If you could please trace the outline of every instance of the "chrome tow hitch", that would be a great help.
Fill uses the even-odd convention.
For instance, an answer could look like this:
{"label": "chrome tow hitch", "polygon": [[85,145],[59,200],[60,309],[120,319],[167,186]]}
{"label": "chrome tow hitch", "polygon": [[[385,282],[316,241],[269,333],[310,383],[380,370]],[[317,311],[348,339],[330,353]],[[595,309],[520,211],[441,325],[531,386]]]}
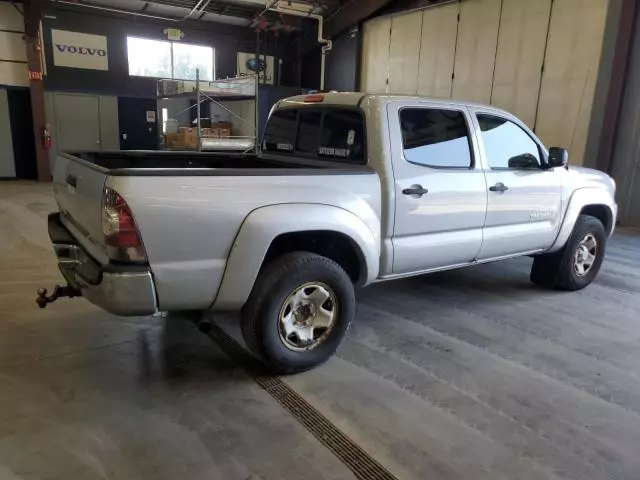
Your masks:
{"label": "chrome tow hitch", "polygon": [[37,294],[36,302],[40,308],[46,308],[47,305],[55,301],[61,297],[65,297],[72,298],[82,296],[82,292],[74,287],[68,285],[66,286],[56,285],[53,292],[50,296],[46,296],[48,292],[46,288],[42,288],[38,289]]}

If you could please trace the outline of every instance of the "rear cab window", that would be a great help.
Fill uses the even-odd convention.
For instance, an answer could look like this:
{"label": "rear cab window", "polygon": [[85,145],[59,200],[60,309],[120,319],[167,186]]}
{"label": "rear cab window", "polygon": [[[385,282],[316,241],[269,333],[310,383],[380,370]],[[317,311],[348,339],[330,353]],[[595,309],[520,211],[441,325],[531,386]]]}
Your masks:
{"label": "rear cab window", "polygon": [[358,109],[330,106],[322,107],[286,108],[279,109],[273,112],[268,121],[263,138],[262,147],[263,152],[305,157],[315,159],[358,164],[366,164],[364,122],[362,113]]}

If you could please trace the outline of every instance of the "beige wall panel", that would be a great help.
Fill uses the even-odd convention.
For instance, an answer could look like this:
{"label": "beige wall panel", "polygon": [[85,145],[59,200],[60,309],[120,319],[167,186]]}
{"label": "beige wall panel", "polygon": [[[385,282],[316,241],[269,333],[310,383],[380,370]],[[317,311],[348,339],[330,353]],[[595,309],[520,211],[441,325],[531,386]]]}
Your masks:
{"label": "beige wall panel", "polygon": [[459,3],[455,3],[426,9],[423,13],[423,21],[420,51],[419,70],[417,94],[422,95],[441,98],[451,98],[452,78],[456,46],[456,40],[458,23]]}
{"label": "beige wall panel", "polygon": [[460,6],[460,21],[458,27],[458,32],[455,63],[455,77],[453,83],[453,98],[457,99],[489,103],[491,95],[493,73],[495,60],[501,4],[501,0],[464,0]]}
{"label": "beige wall panel", "polygon": [[389,73],[388,92],[396,94],[417,94],[418,72],[420,53],[420,46],[422,30],[422,12],[415,12],[410,14],[393,17],[391,21],[391,31],[389,55]]}
{"label": "beige wall panel", "polygon": [[551,20],[539,101],[536,131],[547,146],[559,146],[570,149],[569,159],[572,164],[582,164],[597,76],[608,4],[607,0],[555,0],[552,7]]}
{"label": "beige wall panel", "polygon": [[388,63],[390,40],[391,19],[386,19],[369,21],[364,24],[364,33],[362,53],[362,69],[360,86],[360,90],[369,93],[385,93],[387,89]]}
{"label": "beige wall panel", "polygon": [[551,7],[551,0],[504,0],[501,15],[491,103],[514,114],[524,121],[529,127],[533,128],[538,100],[547,32]]}

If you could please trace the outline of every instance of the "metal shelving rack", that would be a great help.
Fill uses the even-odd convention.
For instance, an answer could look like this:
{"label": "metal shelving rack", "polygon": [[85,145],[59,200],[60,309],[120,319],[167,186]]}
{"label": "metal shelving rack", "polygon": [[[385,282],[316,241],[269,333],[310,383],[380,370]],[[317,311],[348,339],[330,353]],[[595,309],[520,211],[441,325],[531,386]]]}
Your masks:
{"label": "metal shelving rack", "polygon": [[[157,99],[186,98],[196,100],[195,104],[171,116],[176,117],[196,108],[196,120],[198,151],[234,150],[246,153],[253,151],[257,154],[259,149],[258,132],[258,107],[259,83],[257,74],[209,81],[200,81],[199,69],[196,69],[196,81],[188,80],[159,79],[157,85]],[[205,101],[211,101],[245,124],[247,120],[221,103],[223,101],[237,101],[240,100],[253,100],[253,136],[232,136],[228,138],[218,139],[221,145],[227,144],[227,148],[215,147],[215,138],[202,138],[202,129],[201,103]],[[252,141],[252,146],[246,149],[248,140]],[[203,148],[203,140],[207,140],[206,148]],[[170,92],[168,86],[176,91]]]}

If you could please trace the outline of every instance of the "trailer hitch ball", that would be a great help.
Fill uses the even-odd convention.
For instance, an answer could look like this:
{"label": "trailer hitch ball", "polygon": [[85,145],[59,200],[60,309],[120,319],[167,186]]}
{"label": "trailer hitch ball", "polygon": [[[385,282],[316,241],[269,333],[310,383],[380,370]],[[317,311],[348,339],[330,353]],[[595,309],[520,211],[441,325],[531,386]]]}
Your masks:
{"label": "trailer hitch ball", "polygon": [[36,302],[40,308],[46,308],[47,305],[55,301],[61,297],[66,297],[70,298],[77,297],[82,295],[81,291],[73,287],[68,285],[67,286],[55,285],[53,293],[49,296],[47,296],[48,290],[45,288],[39,288],[37,291],[37,295]]}

